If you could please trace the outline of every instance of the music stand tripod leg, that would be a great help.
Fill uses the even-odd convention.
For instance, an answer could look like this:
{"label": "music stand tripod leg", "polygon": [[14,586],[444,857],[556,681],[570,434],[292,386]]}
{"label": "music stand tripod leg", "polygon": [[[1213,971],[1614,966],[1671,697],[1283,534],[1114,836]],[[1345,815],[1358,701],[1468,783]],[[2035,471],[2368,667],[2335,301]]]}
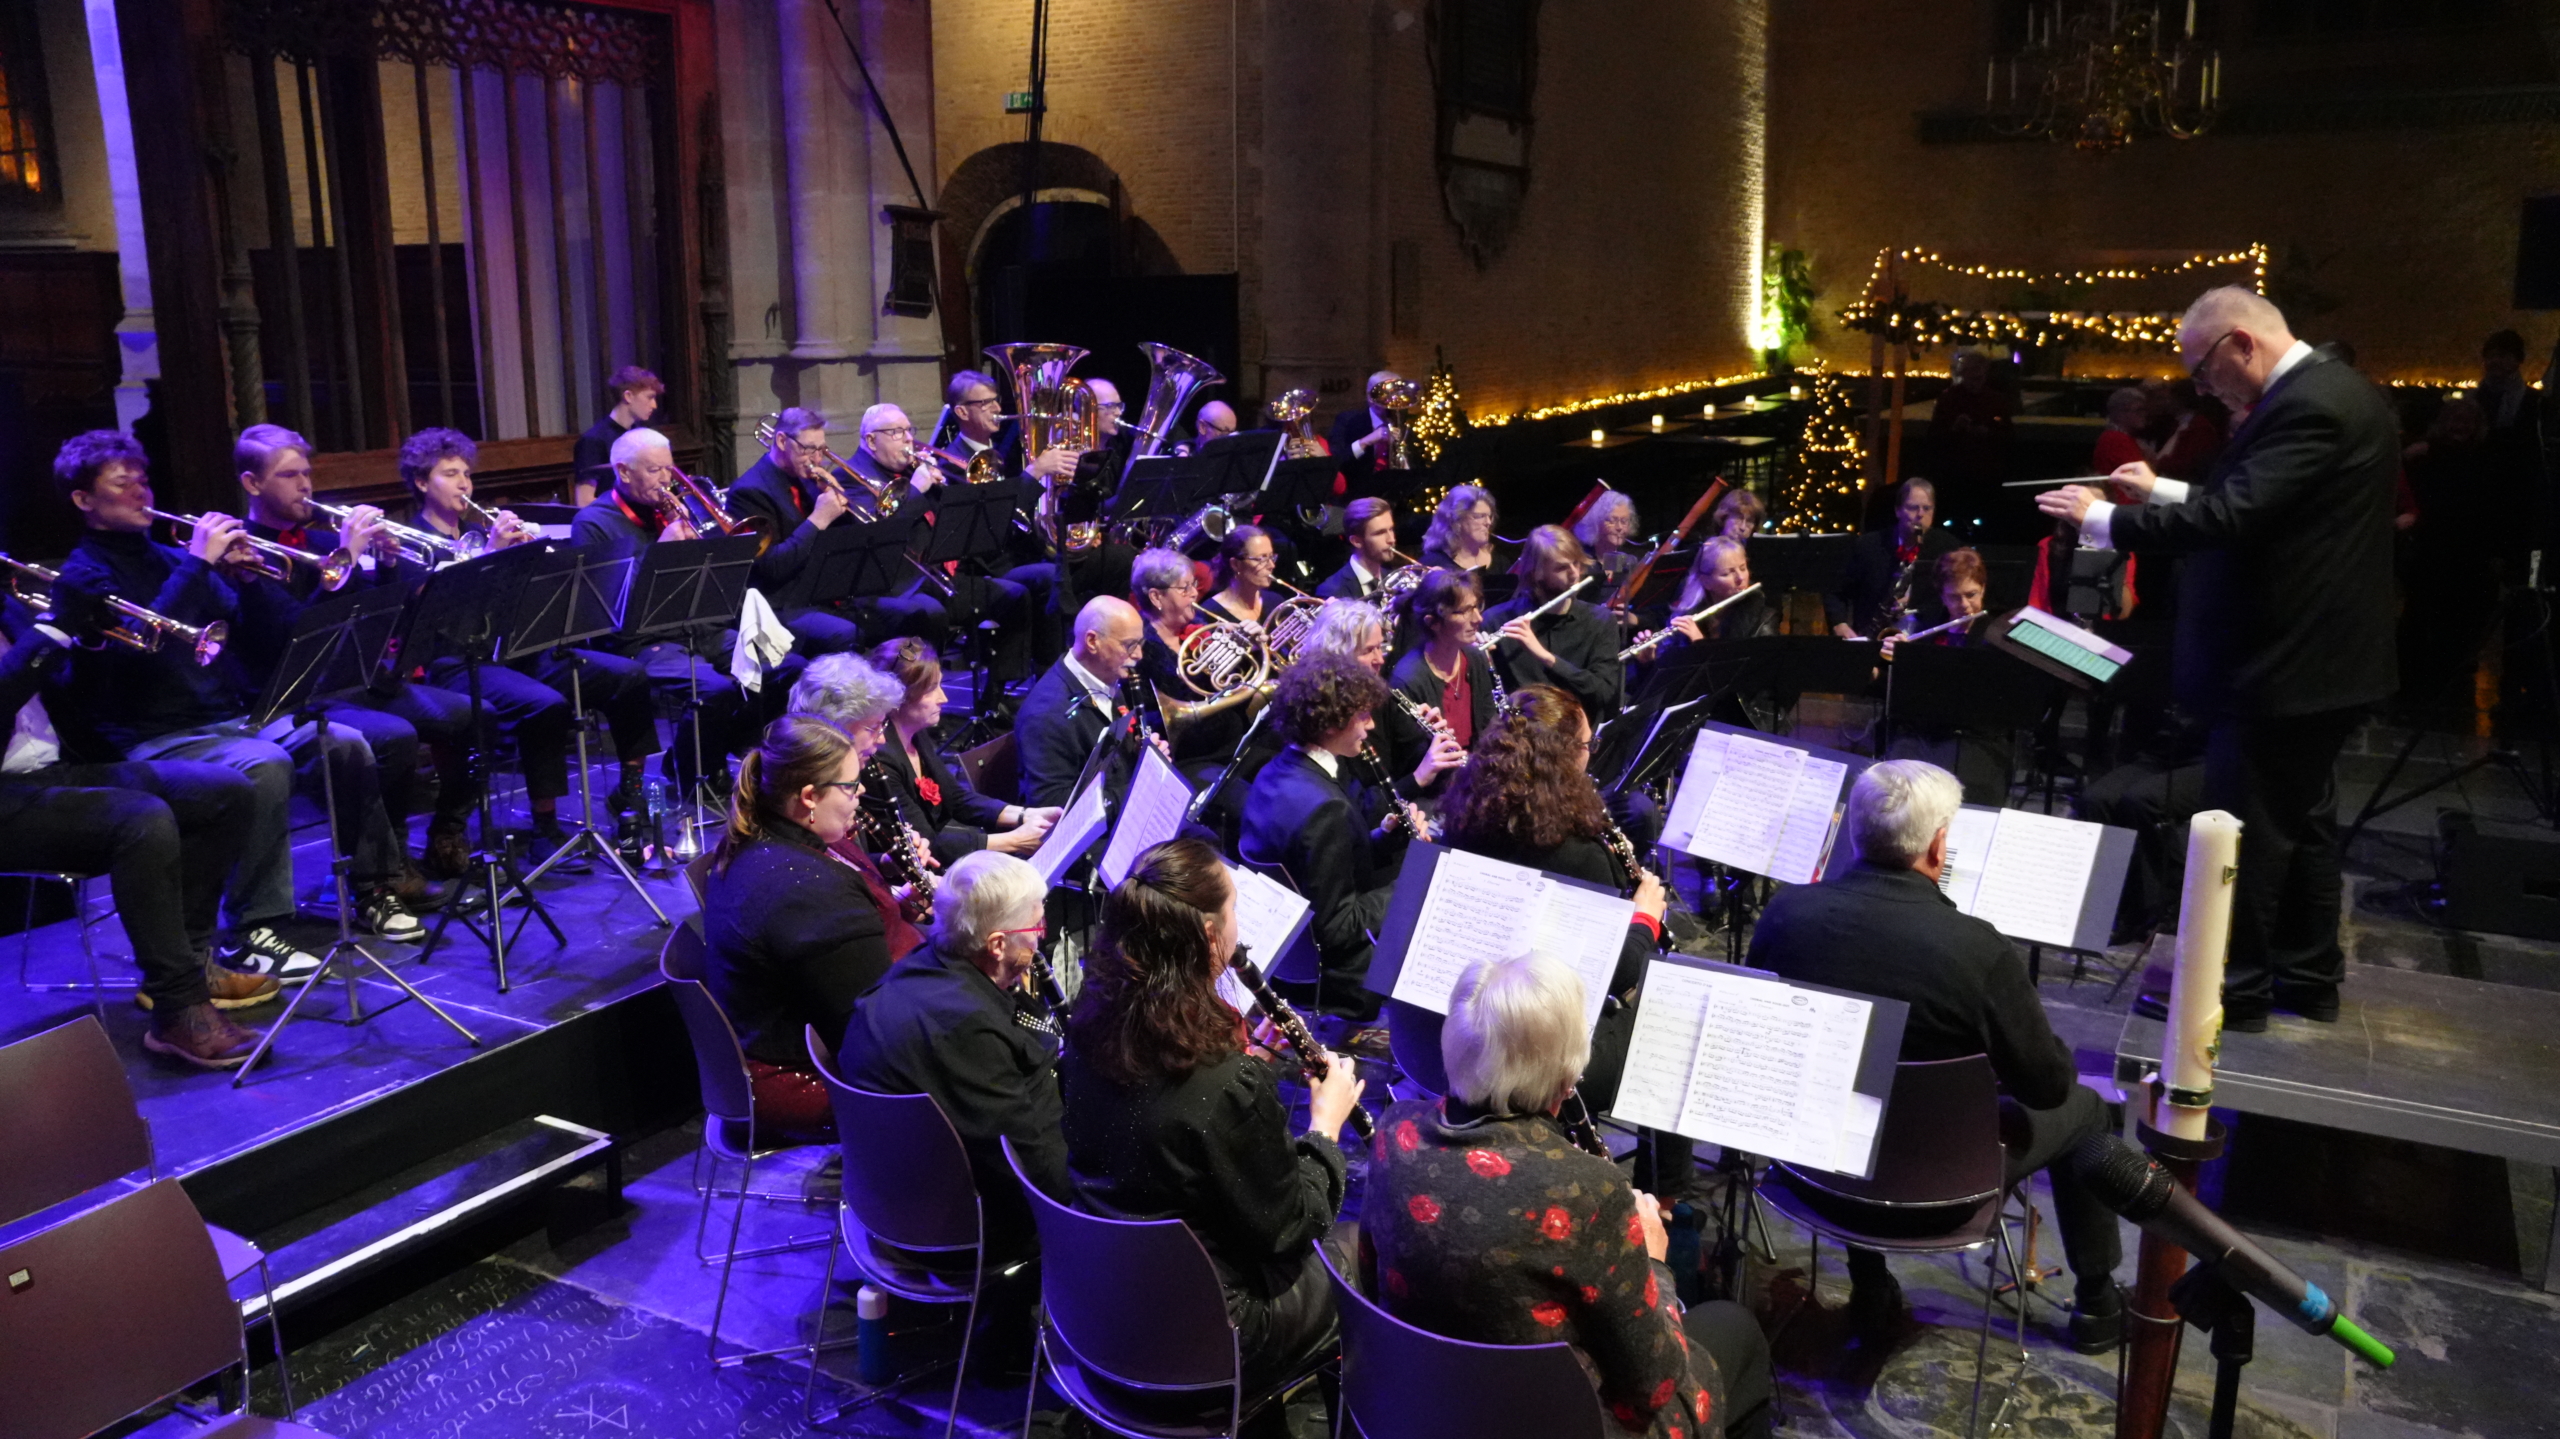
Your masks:
{"label": "music stand tripod leg", "polygon": [[[470,858],[464,877],[457,881],[420,953],[422,959],[439,947],[452,921],[458,917],[489,946],[498,992],[505,993],[512,988],[506,971],[507,937],[503,903],[508,892],[520,893],[529,912],[516,926],[519,936],[527,918],[539,917],[558,945],[565,949],[565,937],[525,878],[515,868],[511,841],[501,834],[494,851],[489,840],[495,828],[492,786],[484,786],[479,799],[479,846]],[[475,764],[489,751],[480,669],[486,636],[464,649],[464,665],[474,720],[471,730]],[[486,888],[488,930],[459,913],[466,895]]]}
{"label": "music stand tripod leg", "polygon": [[543,860],[523,877],[527,887],[557,866],[580,853],[593,853],[607,861],[647,906],[658,927],[671,927],[672,923],[619,852],[598,835],[593,820],[590,758],[587,746],[587,713],[583,708],[582,676],[573,657],[569,665],[572,682],[572,721],[575,738],[581,806],[577,830],[559,850]]}

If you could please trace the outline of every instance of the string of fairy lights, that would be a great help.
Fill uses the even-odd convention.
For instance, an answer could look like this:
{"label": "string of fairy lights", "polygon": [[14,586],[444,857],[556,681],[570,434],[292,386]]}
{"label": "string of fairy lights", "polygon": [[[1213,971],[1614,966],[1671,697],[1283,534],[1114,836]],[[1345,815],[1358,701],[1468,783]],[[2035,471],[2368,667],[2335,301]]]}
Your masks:
{"label": "string of fairy lights", "polygon": [[1847,389],[1839,376],[1817,365],[1802,373],[1808,404],[1805,425],[1771,506],[1771,530],[1789,533],[1828,532],[1855,528],[1865,477],[1866,452]]}
{"label": "string of fairy lights", "polygon": [[2176,261],[2137,266],[2108,266],[2037,271],[2015,266],[1955,262],[1933,249],[1889,247],[1878,252],[1861,298],[1839,312],[1844,326],[1894,342],[1922,346],[2001,343],[2041,345],[2094,341],[2135,347],[2174,346],[2181,312],[2086,309],[1963,308],[1895,293],[1894,277],[1913,268],[1925,268],[1964,278],[2017,284],[2030,288],[2089,288],[2104,284],[2163,280],[2210,270],[2245,267],[2252,287],[2263,295],[2270,253],[2265,243],[2256,243],[2234,251],[2198,253]]}

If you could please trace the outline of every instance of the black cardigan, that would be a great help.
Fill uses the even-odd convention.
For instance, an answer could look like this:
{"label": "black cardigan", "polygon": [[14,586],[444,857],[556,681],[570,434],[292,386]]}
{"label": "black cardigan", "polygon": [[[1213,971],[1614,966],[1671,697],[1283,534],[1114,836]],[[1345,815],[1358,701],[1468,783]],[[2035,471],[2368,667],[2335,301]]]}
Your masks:
{"label": "black cardigan", "polygon": [[[902,818],[930,841],[935,857],[945,866],[986,847],[988,831],[998,828],[1008,802],[976,791],[959,769],[947,763],[931,733],[918,734],[916,764],[911,766],[904,746],[893,737],[875,755],[876,772],[885,777],[884,791],[893,799]],[[919,779],[928,782],[937,798],[929,799]]]}
{"label": "black cardigan", "polygon": [[884,925],[861,871],[827,853],[815,833],[788,821],[767,818],[761,835],[743,845],[726,866],[713,868],[706,879],[702,918],[711,955],[707,983],[729,1018],[750,1058],[788,1068],[811,1069],[802,1028],[813,1024],[823,1036],[843,1034],[858,998],[876,985],[891,966]]}

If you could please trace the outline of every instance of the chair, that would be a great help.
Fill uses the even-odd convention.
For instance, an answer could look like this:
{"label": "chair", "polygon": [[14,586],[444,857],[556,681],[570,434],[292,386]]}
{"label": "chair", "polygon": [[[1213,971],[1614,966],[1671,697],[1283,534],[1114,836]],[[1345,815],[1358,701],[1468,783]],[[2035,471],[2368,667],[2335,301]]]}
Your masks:
{"label": "chair", "polygon": [[[831,1245],[818,1319],[811,1338],[809,1386],[803,1416],[816,1425],[893,1391],[889,1385],[821,1417],[811,1404],[824,1337],[826,1296],[833,1294],[837,1253],[847,1253],[868,1282],[908,1302],[967,1306],[945,1434],[953,1433],[977,1309],[987,1276],[983,1211],[965,1149],[937,1101],[925,1094],[890,1095],[854,1088],[838,1076],[831,1056],[817,1065],[834,1110],[843,1158],[839,1206],[841,1246]],[[812,1027],[806,1036],[813,1056],[826,1055],[823,1038]]]}
{"label": "chair", "polygon": [[[103,994],[110,991],[132,991],[139,988],[139,982],[128,977],[110,981],[103,978],[90,929],[107,916],[93,913],[87,903],[89,883],[95,876],[56,871],[0,872],[0,879],[19,879],[29,886],[20,944],[20,982],[22,990],[33,992],[87,992],[93,995],[93,1007],[103,1023],[104,1017]],[[63,982],[34,983],[28,979],[39,888],[47,883],[62,884],[69,890],[79,942],[89,975],[89,983]]]}
{"label": "chair", "polygon": [[702,852],[684,865],[683,872],[698,909],[705,904],[710,869],[714,858],[713,852],[707,846]]}
{"label": "chair", "polygon": [[[716,1262],[702,1249],[713,1199],[735,1198],[727,1243],[720,1258],[721,1280],[709,1337],[709,1352],[716,1367],[728,1367],[754,1359],[801,1352],[803,1346],[794,1345],[724,1356],[719,1351],[720,1325],[735,1260],[811,1248],[832,1242],[829,1235],[819,1234],[741,1250],[737,1243],[747,1198],[788,1203],[810,1203],[804,1195],[752,1189],[754,1165],[791,1146],[762,1146],[757,1143],[752,1089],[743,1049],[730,1022],[704,981],[708,951],[702,935],[688,923],[674,926],[662,948],[660,971],[675,999],[693,1046],[705,1112],[702,1145],[696,1152],[692,1181],[702,1201],[697,1218],[696,1251],[700,1264]],[[736,1190],[718,1188],[719,1166],[725,1162],[741,1167]]]}
{"label": "chair", "polygon": [[1598,1394],[1569,1345],[1561,1342],[1528,1346],[1493,1345],[1443,1337],[1408,1324],[1381,1309],[1337,1268],[1328,1250],[1323,1257],[1335,1293],[1343,1338],[1341,1403],[1348,1434],[1389,1439],[1484,1439],[1488,1436],[1535,1436],[1539,1439],[1603,1439],[1606,1428]]}
{"label": "chair", "polygon": [[[1874,1175],[1865,1179],[1774,1163],[1761,1184],[1761,1195],[1812,1234],[1806,1302],[1811,1304],[1818,1281],[1818,1242],[1825,1233],[1847,1245],[1896,1254],[1962,1253],[1992,1245],[2013,1278],[2020,1272],[2001,1215],[2008,1194],[1995,1079],[1987,1055],[1952,1060],[1901,1062],[1880,1128]],[[1986,1272],[1969,1433],[1978,1417],[1998,1271]],[[2019,1378],[2026,1367],[2024,1300],[2018,1305]]]}
{"label": "chair", "polygon": [[1434,1099],[1450,1090],[1440,1041],[1446,1018],[1423,1007],[1390,998],[1383,1004],[1395,1068]]}
{"label": "chair", "polygon": [[[0,1250],[0,1273],[12,1277],[0,1299],[0,1392],[9,1395],[7,1433],[27,1439],[79,1439],[180,1393],[214,1373],[247,1362],[243,1337],[208,1227],[175,1180],[163,1179]],[[209,1439],[328,1439],[303,1425],[240,1413],[214,1421],[187,1409]]]}
{"label": "chair", "polygon": [[1245,1420],[1297,1384],[1297,1377],[1257,1396],[1244,1392],[1241,1349],[1214,1266],[1196,1236],[1180,1220],[1122,1221],[1088,1215],[1052,1199],[1029,1181],[1008,1138],[1003,1149],[1031,1204],[1040,1243],[1042,1316],[1031,1381],[1035,1397],[1044,1365],[1060,1394],[1096,1425],[1133,1439],[1194,1439],[1236,1435]]}
{"label": "chair", "polygon": [[[1020,755],[1014,735],[1008,731],[994,739],[961,753],[958,758],[962,771],[972,787],[981,793],[1009,799],[1020,794]],[[983,710],[986,702],[980,699],[976,705]]]}
{"label": "chair", "polygon": [[[141,1115],[120,1058],[97,1018],[85,1016],[0,1049],[0,1156],[0,1225],[10,1224],[145,1169],[156,1176],[156,1156],[149,1126]],[[279,1391],[288,1417],[297,1411],[266,1253],[248,1239],[216,1226],[205,1225],[227,1285],[254,1271],[259,1275],[262,1309],[274,1347]],[[245,1353],[248,1316],[235,1305],[232,1320]]]}

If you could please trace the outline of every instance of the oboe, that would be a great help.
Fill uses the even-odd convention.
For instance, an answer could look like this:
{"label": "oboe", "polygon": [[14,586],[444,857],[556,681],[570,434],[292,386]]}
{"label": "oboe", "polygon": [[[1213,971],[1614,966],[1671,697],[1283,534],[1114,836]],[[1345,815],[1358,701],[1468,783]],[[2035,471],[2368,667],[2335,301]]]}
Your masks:
{"label": "oboe", "polygon": [[1436,717],[1427,707],[1398,691],[1391,691],[1392,699],[1435,739],[1447,739],[1452,745],[1457,744],[1455,734],[1444,719]]}
{"label": "oboe", "polygon": [[[1252,963],[1244,945],[1237,946],[1230,968],[1283,1038],[1312,1082],[1321,1083],[1329,1073],[1329,1062],[1304,1023],[1291,1006],[1271,989],[1267,980]],[[1366,1141],[1373,1137],[1376,1123],[1370,1113],[1354,1104],[1346,1122],[1360,1140]]]}
{"label": "oboe", "polygon": [[1615,857],[1625,874],[1626,894],[1631,896],[1640,885],[1643,871],[1637,852],[1631,840],[1613,820],[1604,819],[1604,830],[1599,840]]}

